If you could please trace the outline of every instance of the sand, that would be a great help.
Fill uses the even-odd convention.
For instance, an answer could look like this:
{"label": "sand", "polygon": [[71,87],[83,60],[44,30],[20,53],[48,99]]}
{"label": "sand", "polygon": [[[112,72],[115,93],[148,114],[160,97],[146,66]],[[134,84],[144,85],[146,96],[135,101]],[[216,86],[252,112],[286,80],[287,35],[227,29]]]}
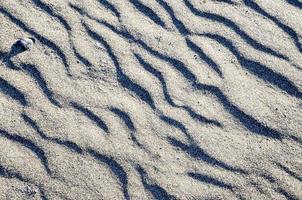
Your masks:
{"label": "sand", "polygon": [[[302,3],[298,0],[237,0],[35,0],[0,0],[0,199],[90,199],[290,199],[302,199]],[[27,50],[22,50],[16,41],[21,38],[35,38],[35,43]]]}

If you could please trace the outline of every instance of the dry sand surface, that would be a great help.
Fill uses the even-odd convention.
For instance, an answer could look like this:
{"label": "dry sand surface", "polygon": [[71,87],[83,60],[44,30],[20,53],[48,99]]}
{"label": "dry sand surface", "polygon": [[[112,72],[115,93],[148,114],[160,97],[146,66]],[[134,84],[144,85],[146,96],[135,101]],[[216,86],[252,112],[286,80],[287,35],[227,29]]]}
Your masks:
{"label": "dry sand surface", "polygon": [[[77,200],[112,199],[247,199],[302,200],[302,2],[298,0],[68,0],[0,0],[0,200],[63,199]],[[14,43],[20,38],[33,38],[35,41],[28,50],[22,50],[19,43]]]}

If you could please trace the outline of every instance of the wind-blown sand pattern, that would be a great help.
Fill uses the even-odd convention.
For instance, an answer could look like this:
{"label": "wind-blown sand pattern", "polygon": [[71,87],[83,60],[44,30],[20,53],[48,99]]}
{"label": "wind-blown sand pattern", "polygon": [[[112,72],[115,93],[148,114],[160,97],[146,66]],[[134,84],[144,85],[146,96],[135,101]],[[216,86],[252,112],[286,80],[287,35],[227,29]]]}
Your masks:
{"label": "wind-blown sand pattern", "polygon": [[[0,0],[0,117],[0,199],[194,199],[302,199],[302,3],[298,0],[237,0],[27,0]],[[31,37],[37,41],[30,50],[22,51],[14,44],[18,38]]]}

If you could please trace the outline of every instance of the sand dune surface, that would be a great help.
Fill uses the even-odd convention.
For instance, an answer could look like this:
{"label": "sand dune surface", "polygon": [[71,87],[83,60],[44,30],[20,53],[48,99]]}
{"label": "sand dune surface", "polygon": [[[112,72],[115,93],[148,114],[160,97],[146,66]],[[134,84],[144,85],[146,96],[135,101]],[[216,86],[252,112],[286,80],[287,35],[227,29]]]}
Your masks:
{"label": "sand dune surface", "polygon": [[302,2],[298,0],[74,0],[0,0],[0,199],[77,199],[81,200],[114,199],[272,199],[302,200]]}

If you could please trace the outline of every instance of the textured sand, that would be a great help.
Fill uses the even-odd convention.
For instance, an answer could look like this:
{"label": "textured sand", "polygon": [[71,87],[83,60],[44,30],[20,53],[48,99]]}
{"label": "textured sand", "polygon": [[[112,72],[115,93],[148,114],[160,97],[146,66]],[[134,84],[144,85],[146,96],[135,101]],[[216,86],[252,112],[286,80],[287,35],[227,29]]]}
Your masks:
{"label": "textured sand", "polygon": [[[298,0],[125,0],[0,0],[0,195],[1,199],[155,199],[302,199],[302,3]],[[33,37],[37,41],[31,49],[23,52],[14,44],[18,38]]]}

